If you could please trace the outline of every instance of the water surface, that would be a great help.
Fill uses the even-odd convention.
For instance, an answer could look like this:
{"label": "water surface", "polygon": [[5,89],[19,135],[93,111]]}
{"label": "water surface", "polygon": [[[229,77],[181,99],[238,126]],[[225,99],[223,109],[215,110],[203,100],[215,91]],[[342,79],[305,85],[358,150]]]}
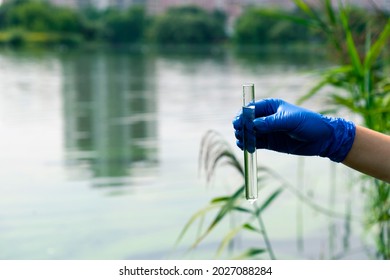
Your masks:
{"label": "water surface", "polygon": [[[195,228],[175,250],[174,243],[185,223],[194,212],[208,203],[212,198],[233,191],[243,180],[228,167],[219,169],[217,177],[207,189],[203,176],[198,175],[198,154],[202,138],[209,129],[218,131],[233,148],[235,143],[231,121],[241,106],[241,85],[247,83],[255,83],[257,98],[278,97],[293,102],[313,85],[318,78],[312,71],[327,66],[322,57],[306,52],[291,53],[266,51],[257,53],[239,54],[229,51],[162,53],[143,51],[99,50],[76,51],[19,51],[1,50],[0,55],[0,205],[0,259],[119,259],[212,258],[219,243],[229,224],[220,227],[195,251],[187,255],[182,255],[195,236]],[[263,216],[276,256],[280,258],[367,258],[361,224],[331,218],[300,202],[291,191],[286,190]],[[258,163],[273,169],[293,186],[309,196],[317,203],[343,213],[361,215],[361,203],[350,203],[361,198],[360,190],[346,179],[356,175],[344,167],[331,164],[327,159],[313,158],[300,158],[267,151],[258,151]],[[256,235],[242,235],[238,246],[264,246],[264,241]],[[306,106],[314,110],[323,110],[323,98],[307,102]],[[266,197],[269,189],[263,188],[259,198]],[[241,152],[236,148],[237,156],[242,157]]]}

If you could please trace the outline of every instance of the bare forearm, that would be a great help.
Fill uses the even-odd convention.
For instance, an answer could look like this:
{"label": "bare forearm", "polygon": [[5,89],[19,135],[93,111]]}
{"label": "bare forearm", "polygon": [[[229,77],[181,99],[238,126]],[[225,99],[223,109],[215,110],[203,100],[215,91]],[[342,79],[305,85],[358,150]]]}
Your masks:
{"label": "bare forearm", "polygon": [[354,169],[366,174],[390,183],[390,136],[383,134],[377,132],[360,126],[356,126],[356,134],[354,142],[350,151],[342,163]]}

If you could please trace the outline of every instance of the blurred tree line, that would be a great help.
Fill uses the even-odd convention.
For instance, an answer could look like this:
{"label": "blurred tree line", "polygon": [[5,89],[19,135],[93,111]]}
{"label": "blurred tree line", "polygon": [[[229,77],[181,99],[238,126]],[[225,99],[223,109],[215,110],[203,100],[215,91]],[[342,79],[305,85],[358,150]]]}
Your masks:
{"label": "blurred tree line", "polygon": [[[171,8],[161,15],[151,16],[147,14],[142,6],[132,6],[124,10],[110,8],[105,10],[98,10],[92,7],[76,10],[70,8],[56,6],[44,1],[34,0],[14,0],[0,5],[0,44],[21,45],[28,43],[49,45],[47,44],[78,45],[84,42],[92,42],[114,44],[136,44],[151,43],[159,45],[196,45],[219,44],[229,42],[233,42],[239,45],[250,45],[275,44],[295,42],[320,41],[324,40],[310,28],[293,21],[282,20],[274,15],[278,12],[262,8],[250,7],[236,20],[231,32],[227,34],[227,17],[225,13],[218,10],[211,12],[192,6],[187,6]],[[355,9],[353,15],[356,30],[364,29],[363,14],[367,14],[367,11]],[[292,16],[297,16],[298,11],[286,11]],[[372,17],[377,16],[373,12]]]}

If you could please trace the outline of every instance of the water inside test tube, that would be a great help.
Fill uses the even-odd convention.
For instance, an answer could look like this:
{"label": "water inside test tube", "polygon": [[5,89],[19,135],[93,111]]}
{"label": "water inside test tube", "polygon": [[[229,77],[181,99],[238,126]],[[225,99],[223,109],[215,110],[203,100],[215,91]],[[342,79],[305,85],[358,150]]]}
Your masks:
{"label": "water inside test tube", "polygon": [[[245,146],[244,153],[244,168],[246,192],[246,198],[250,203],[254,203],[257,199],[257,161],[256,152],[249,152]],[[254,106],[243,107],[243,114],[246,119],[253,121],[255,113],[254,114],[255,108]],[[253,148],[255,144],[255,139],[247,134],[244,140],[245,143],[244,146],[251,144]]]}

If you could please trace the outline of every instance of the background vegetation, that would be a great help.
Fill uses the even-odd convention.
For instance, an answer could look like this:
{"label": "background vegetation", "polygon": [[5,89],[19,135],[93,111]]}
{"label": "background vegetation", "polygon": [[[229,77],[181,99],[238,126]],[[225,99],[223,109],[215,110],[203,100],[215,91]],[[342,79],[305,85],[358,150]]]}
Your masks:
{"label": "background vegetation", "polygon": [[[27,44],[49,45],[56,44],[71,46],[79,45],[83,43],[116,44],[141,44],[150,43],[160,45],[203,45],[231,43],[241,46],[245,45],[258,46],[269,44],[299,43],[318,42],[322,43],[328,39],[319,32],[298,21],[281,20],[273,15],[280,14],[280,11],[256,7],[248,7],[232,26],[228,26],[227,18],[224,12],[216,10],[210,13],[198,7],[190,6],[177,7],[169,9],[165,13],[153,16],[147,14],[144,8],[140,6],[132,6],[125,10],[112,9],[100,10],[91,7],[80,10],[56,6],[44,1],[34,0],[14,0],[0,6],[0,44],[6,44],[16,46]],[[374,10],[369,13],[365,10],[354,8],[350,15],[351,29],[360,32],[365,29],[365,25],[370,22],[372,30],[380,30],[383,22],[383,12]],[[307,20],[308,15],[298,8],[284,13],[291,18],[300,17]],[[327,11],[317,10],[318,14],[323,14]]]}
{"label": "background vegetation", "polygon": [[181,45],[185,44],[194,45],[200,45],[218,43],[222,42],[225,39],[226,35],[224,30],[225,26],[226,17],[224,13],[220,11],[215,11],[210,13],[198,7],[186,6],[188,7],[171,8],[165,13],[156,17],[150,28],[149,39],[155,43],[165,45]]}

